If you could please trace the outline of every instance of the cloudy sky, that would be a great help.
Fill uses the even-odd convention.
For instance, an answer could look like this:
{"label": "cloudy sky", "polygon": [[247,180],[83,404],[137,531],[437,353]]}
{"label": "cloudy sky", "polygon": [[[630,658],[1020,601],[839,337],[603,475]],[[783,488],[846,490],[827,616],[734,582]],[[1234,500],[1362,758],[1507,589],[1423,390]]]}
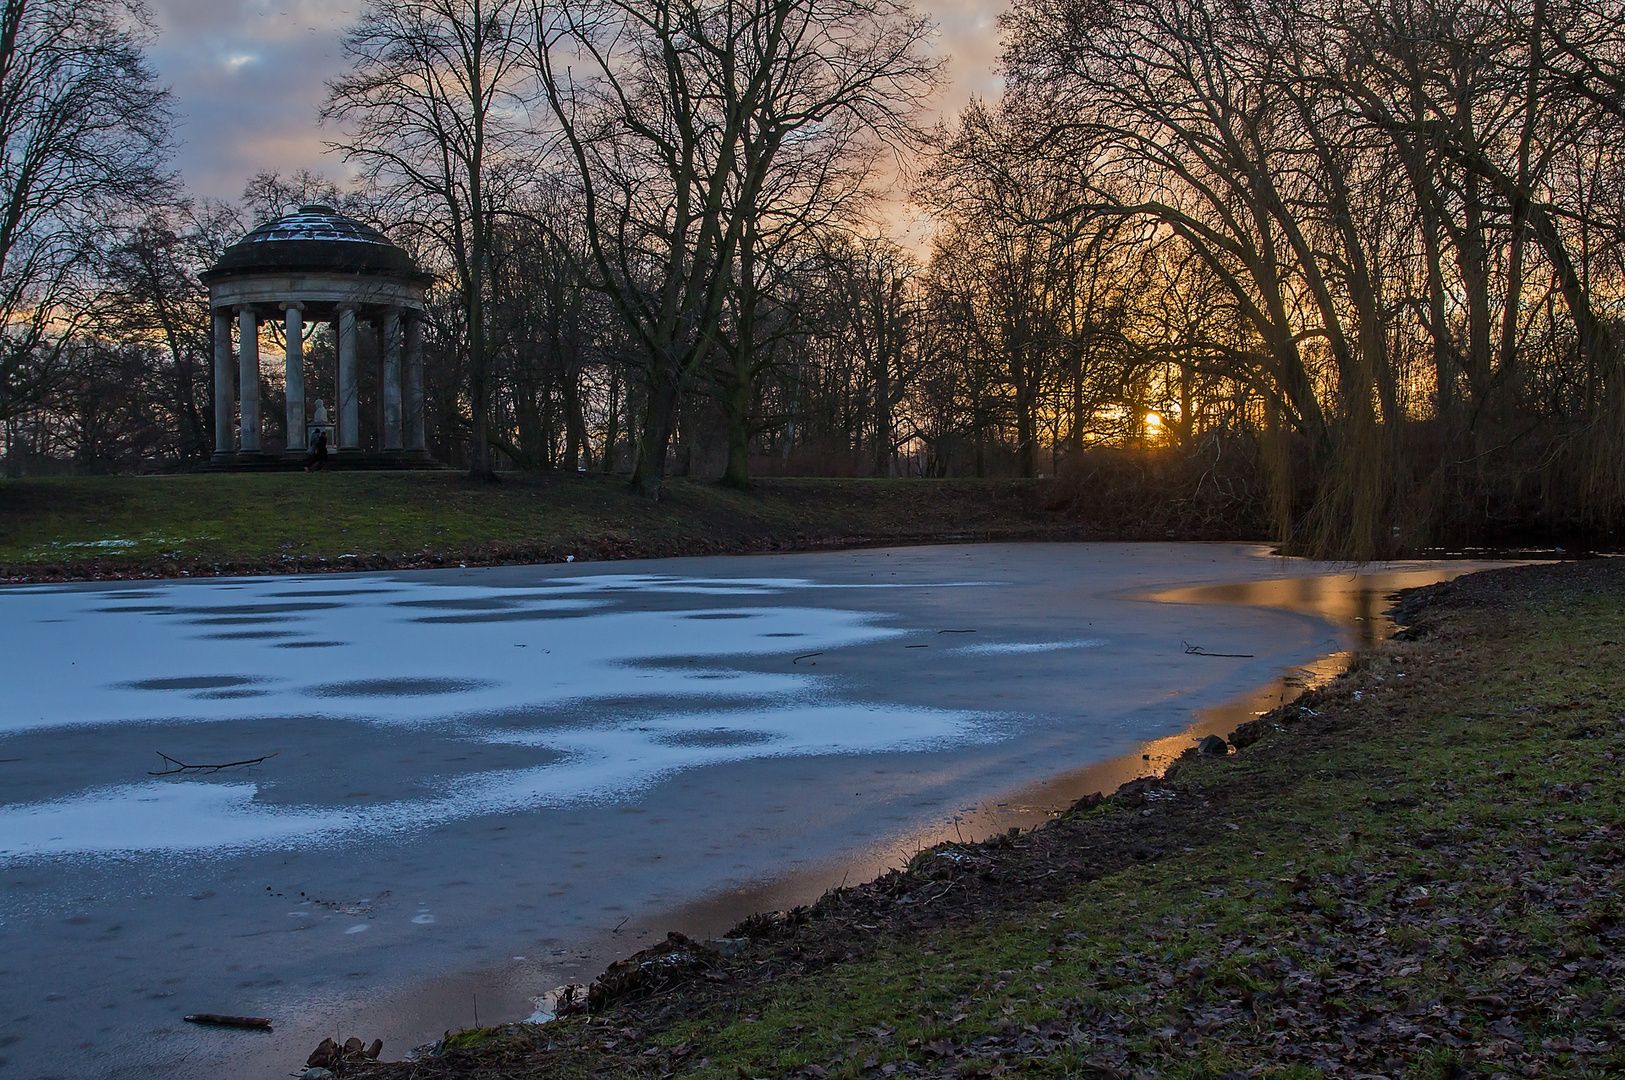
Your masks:
{"label": "cloudy sky", "polygon": [[[324,132],[317,126],[316,113],[325,92],[325,81],[343,70],[342,33],[362,9],[364,0],[149,0],[160,35],[150,54],[163,82],[173,89],[177,109],[178,167],[195,195],[236,200],[249,176],[266,168],[288,173],[303,167],[342,177],[344,164],[323,151]],[[941,25],[940,49],[951,56],[950,84],[938,104],[951,115],[973,94],[986,94],[993,85],[989,72],[998,50],[996,20],[1005,0],[926,0],[921,5]]]}

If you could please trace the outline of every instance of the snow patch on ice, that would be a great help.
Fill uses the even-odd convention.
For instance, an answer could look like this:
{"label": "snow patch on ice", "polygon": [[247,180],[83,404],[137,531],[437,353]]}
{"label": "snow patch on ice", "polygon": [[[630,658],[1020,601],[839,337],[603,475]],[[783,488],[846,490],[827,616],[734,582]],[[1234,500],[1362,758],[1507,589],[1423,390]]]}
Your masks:
{"label": "snow patch on ice", "polygon": [[963,646],[951,651],[965,655],[1015,655],[1077,649],[1084,649],[1100,647],[1109,643],[1105,640],[1092,638],[1030,643],[988,643]]}
{"label": "snow patch on ice", "polygon": [[[671,774],[694,768],[760,758],[930,750],[993,739],[978,713],[855,704],[813,704],[752,711],[689,713],[627,723],[535,732],[517,730],[488,733],[482,741],[502,745],[545,746],[562,754],[560,760],[536,768],[481,772],[448,784],[443,795],[344,810],[273,807],[255,802],[255,783],[155,782],[90,792],[50,803],[0,806],[0,865],[30,858],[113,853],[193,852],[293,846],[404,834],[471,817],[631,799]],[[733,745],[686,744],[669,739],[676,732],[726,730],[768,735]]]}
{"label": "snow patch on ice", "polygon": [[[788,635],[795,633],[795,652],[827,650],[883,640],[902,634],[871,613],[812,605],[641,610],[616,605],[622,594],[659,593],[741,597],[779,595],[816,586],[798,579],[689,579],[649,575],[601,575],[562,579],[521,589],[408,582],[400,589],[354,592],[318,609],[289,611],[283,599],[303,582],[257,578],[238,584],[190,583],[165,586],[161,598],[109,605],[103,589],[8,590],[0,595],[0,734],[62,726],[161,721],[206,721],[320,712],[383,723],[442,724],[465,716],[538,708],[611,696],[729,697],[785,694],[811,686],[808,674],[747,672],[719,681],[715,672],[658,665],[681,658],[761,657],[786,654]],[[232,698],[154,694],[148,688],[225,679],[266,692]],[[272,639],[199,635],[225,617],[237,632],[263,621],[295,636]],[[405,694],[398,687],[433,683],[460,688],[454,694]],[[356,690],[340,702],[311,698],[336,685]],[[303,639],[328,647],[299,649]],[[705,619],[708,614],[749,617]]]}
{"label": "snow patch on ice", "polygon": [[359,824],[352,813],[312,809],[288,811],[255,804],[256,783],[171,783],[150,782],[85,792],[70,798],[43,803],[0,805],[0,863],[41,856],[101,854],[154,850],[181,852],[248,848],[330,836]]}

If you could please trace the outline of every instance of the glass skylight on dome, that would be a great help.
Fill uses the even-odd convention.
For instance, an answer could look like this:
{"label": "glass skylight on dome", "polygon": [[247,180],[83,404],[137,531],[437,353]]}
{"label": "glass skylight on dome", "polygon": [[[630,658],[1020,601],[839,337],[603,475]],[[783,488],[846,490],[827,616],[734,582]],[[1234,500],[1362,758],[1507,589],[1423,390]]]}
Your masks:
{"label": "glass skylight on dome", "polygon": [[314,204],[301,207],[296,212],[259,226],[244,237],[242,243],[258,243],[274,241],[334,241],[363,243],[392,246],[390,241],[379,231],[365,224],[344,216],[329,206]]}

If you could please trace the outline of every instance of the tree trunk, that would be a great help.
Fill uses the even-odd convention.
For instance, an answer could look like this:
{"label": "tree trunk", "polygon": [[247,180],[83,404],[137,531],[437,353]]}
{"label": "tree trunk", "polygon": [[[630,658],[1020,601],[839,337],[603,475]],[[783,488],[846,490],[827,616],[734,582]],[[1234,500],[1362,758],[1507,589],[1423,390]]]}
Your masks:
{"label": "tree trunk", "polygon": [[749,359],[741,359],[736,351],[733,374],[721,401],[727,440],[727,464],[720,482],[725,486],[743,490],[751,487],[748,468],[751,431],[750,415],[753,396],[748,367]]}
{"label": "tree trunk", "polygon": [[1196,432],[1195,419],[1195,372],[1193,364],[1183,361],[1180,365],[1180,417],[1176,427],[1178,443],[1182,449],[1189,450],[1193,447]]}
{"label": "tree trunk", "polygon": [[620,434],[619,423],[620,418],[622,381],[619,369],[612,366],[610,374],[609,395],[603,456],[601,463],[601,471],[606,474],[615,472],[615,459],[616,445]]}
{"label": "tree trunk", "polygon": [[471,344],[470,399],[472,430],[469,479],[477,481],[488,482],[496,480],[492,466],[488,416],[489,412],[489,381],[484,356],[474,357],[475,352],[483,354],[483,350]]}
{"label": "tree trunk", "polygon": [[582,465],[581,458],[587,442],[579,382],[579,373],[572,369],[565,372],[561,383],[566,429],[566,442],[563,468],[569,472],[576,472]]}
{"label": "tree trunk", "polygon": [[651,501],[659,501],[668,452],[681,394],[674,378],[657,375],[655,384],[649,387],[648,398],[638,449],[638,455],[629,486],[634,492]]}
{"label": "tree trunk", "polygon": [[539,401],[539,388],[528,374],[515,380],[513,391],[515,420],[517,428],[518,444],[524,467],[530,469],[544,468],[547,463],[547,433]]}
{"label": "tree trunk", "polygon": [[878,477],[890,477],[891,471],[892,434],[893,430],[889,349],[883,349],[879,359],[875,396],[876,402],[874,421],[874,474]]}
{"label": "tree trunk", "polygon": [[1032,382],[1023,358],[1017,358],[1013,365],[1017,373],[1015,389],[1015,406],[1017,429],[1019,474],[1024,478],[1034,478],[1036,474],[1036,441],[1035,406]]}

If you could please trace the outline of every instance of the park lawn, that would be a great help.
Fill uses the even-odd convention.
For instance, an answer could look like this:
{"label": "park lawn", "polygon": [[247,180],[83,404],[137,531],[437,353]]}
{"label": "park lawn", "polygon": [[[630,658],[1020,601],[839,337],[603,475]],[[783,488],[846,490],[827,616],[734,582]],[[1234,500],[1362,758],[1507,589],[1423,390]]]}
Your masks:
{"label": "park lawn", "polygon": [[591,474],[506,474],[498,484],[474,484],[454,473],[295,472],[0,480],[0,577],[18,579],[234,573],[546,561],[719,553],[950,539],[1018,539],[1074,536],[1076,528],[1043,506],[1046,490],[1042,481],[802,479],[765,480],[744,492],[705,481],[673,478],[658,504],[633,496],[623,478]]}
{"label": "park lawn", "polygon": [[906,871],[827,895],[811,908],[742,925],[743,953],[725,957],[677,940],[640,954],[637,969],[668,985],[599,1002],[592,1015],[454,1035],[438,1055],[408,1063],[347,1065],[339,1075],[406,1078],[541,1077],[912,1077],[1425,1078],[1625,1075],[1625,906],[1620,893],[1625,854],[1625,563],[1598,560],[1482,573],[1408,597],[1409,636],[1362,657],[1350,674],[1264,717],[1260,741],[1227,757],[1182,760],[1167,781],[1075,809],[1033,833],[923,852]]}

